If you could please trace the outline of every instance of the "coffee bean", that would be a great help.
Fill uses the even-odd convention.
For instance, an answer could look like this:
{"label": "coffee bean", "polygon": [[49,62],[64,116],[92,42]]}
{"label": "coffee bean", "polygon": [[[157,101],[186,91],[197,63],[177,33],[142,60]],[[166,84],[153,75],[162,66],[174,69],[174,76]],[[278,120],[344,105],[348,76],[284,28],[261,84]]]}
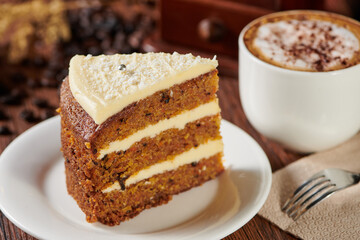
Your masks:
{"label": "coffee bean", "polygon": [[52,80],[48,78],[43,77],[40,82],[41,84],[41,86],[51,88],[57,88],[58,86],[57,82],[55,81],[57,80]]}
{"label": "coffee bean", "polygon": [[39,67],[39,68],[44,67],[46,66],[46,62],[44,58],[38,56],[34,58],[32,62],[33,62],[34,66]]}
{"label": "coffee bean", "polygon": [[99,47],[95,46],[91,46],[93,47],[90,47],[88,51],[91,55],[96,56],[101,54],[102,52],[102,51]]}
{"label": "coffee bean", "polygon": [[33,100],[33,104],[38,107],[41,108],[47,108],[49,105],[47,100],[46,99],[36,98]]}
{"label": "coffee bean", "polygon": [[52,79],[55,78],[55,72],[52,70],[50,69],[48,69],[43,72],[43,76],[44,78],[48,78]]}
{"label": "coffee bean", "polygon": [[5,84],[1,83],[1,82],[5,80],[0,79],[0,91],[0,96],[2,96],[6,95],[10,93],[10,90]]}
{"label": "coffee bean", "polygon": [[21,99],[23,99],[29,96],[28,95],[28,94],[25,89],[20,88],[16,88],[11,90],[11,95],[12,95]]}
{"label": "coffee bean", "polygon": [[102,14],[99,12],[95,13],[91,16],[91,22],[94,27],[98,29],[100,29],[101,24],[104,20],[104,18],[103,14]]}
{"label": "coffee bean", "polygon": [[79,32],[79,36],[81,40],[86,40],[94,35],[94,28],[93,30],[90,26],[86,26],[78,30]]}
{"label": "coffee bean", "polygon": [[56,79],[58,82],[62,82],[67,75],[68,75],[68,69],[64,69],[62,70],[56,74]]}
{"label": "coffee bean", "polygon": [[45,111],[41,113],[41,120],[45,120],[50,118],[54,116],[55,116],[55,112],[54,110],[46,109]]}
{"label": "coffee bean", "polygon": [[56,73],[60,72],[65,68],[66,68],[63,63],[64,62],[63,57],[59,56],[60,57],[54,57],[50,59],[48,65],[48,69],[53,72],[53,75],[56,75]]}
{"label": "coffee bean", "polygon": [[128,41],[131,47],[135,49],[136,49],[140,48],[142,40],[143,40],[143,34],[145,34],[141,31],[137,31],[133,33],[129,36],[129,37]]}
{"label": "coffee bean", "polygon": [[0,135],[11,135],[12,133],[8,127],[6,126],[0,126]]}
{"label": "coffee bean", "polygon": [[112,44],[111,38],[108,37],[104,39],[101,43],[101,48],[103,52],[104,52],[110,49]]}
{"label": "coffee bean", "polygon": [[129,44],[128,45],[127,43],[123,45],[119,51],[124,54],[130,54],[136,51],[136,50],[132,48]]}
{"label": "coffee bean", "polygon": [[70,56],[72,57],[73,55],[81,53],[80,47],[75,43],[71,43],[70,45],[65,47],[65,51],[64,51],[66,56]]}
{"label": "coffee bean", "polygon": [[10,94],[5,95],[1,97],[0,98],[0,102],[7,105],[20,105],[22,102],[23,98],[25,98],[28,96],[25,90],[21,89],[14,89],[12,90],[11,90]]}
{"label": "coffee bean", "polygon": [[135,23],[129,22],[127,22],[126,24],[125,22],[124,29],[125,34],[131,34],[136,28],[134,24]]}
{"label": "coffee bean", "polygon": [[0,103],[2,103],[6,105],[20,105],[22,102],[22,98],[16,95],[8,94],[10,95],[7,95],[0,97]]}
{"label": "coffee bean", "polygon": [[101,41],[110,35],[109,34],[109,33],[104,30],[104,29],[100,29],[95,32],[95,36],[97,40]]}
{"label": "coffee bean", "polygon": [[23,73],[19,72],[17,72],[12,74],[11,74],[10,78],[13,83],[24,83],[26,81],[26,77]]}
{"label": "coffee bean", "polygon": [[24,109],[26,110],[21,111],[20,116],[22,119],[30,123],[37,122],[38,120],[38,118],[36,118],[33,111],[28,109]]}
{"label": "coffee bean", "polygon": [[24,59],[20,61],[22,62],[20,63],[22,67],[23,66],[26,67],[30,65],[31,63],[31,61],[27,58]]}
{"label": "coffee bean", "polygon": [[9,118],[5,112],[0,109],[0,120],[8,120]]}
{"label": "coffee bean", "polygon": [[26,84],[28,87],[32,88],[36,88],[40,86],[39,80],[35,80],[34,78],[28,78]]}
{"label": "coffee bean", "polygon": [[118,21],[116,17],[113,13],[109,12],[111,13],[108,13],[104,20],[101,24],[101,28],[109,32],[113,29],[115,28],[118,23]]}
{"label": "coffee bean", "polygon": [[120,32],[116,34],[113,42],[113,48],[117,50],[123,49],[122,48],[124,45],[126,38],[125,34],[124,34]]}

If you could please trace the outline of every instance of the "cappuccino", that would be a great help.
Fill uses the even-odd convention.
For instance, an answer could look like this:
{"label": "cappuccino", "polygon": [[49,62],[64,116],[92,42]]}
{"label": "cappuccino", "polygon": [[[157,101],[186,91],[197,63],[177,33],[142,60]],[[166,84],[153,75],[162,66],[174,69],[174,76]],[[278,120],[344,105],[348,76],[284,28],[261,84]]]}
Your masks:
{"label": "cappuccino", "polygon": [[295,70],[316,72],[317,71],[330,71],[342,69],[358,64],[360,60],[360,24],[354,20],[337,14],[313,11],[287,11],[289,12],[271,14],[254,21],[244,35],[244,42],[248,50],[255,56],[263,61],[279,67]]}

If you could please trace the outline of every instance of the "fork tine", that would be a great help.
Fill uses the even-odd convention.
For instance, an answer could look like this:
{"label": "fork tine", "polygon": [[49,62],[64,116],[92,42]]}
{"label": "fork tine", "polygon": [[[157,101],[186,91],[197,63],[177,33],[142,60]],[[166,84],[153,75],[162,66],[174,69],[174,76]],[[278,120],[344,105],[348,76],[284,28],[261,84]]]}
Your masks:
{"label": "fork tine", "polygon": [[298,203],[299,204],[294,204],[294,206],[286,212],[292,219],[295,215],[296,217],[300,210],[302,210],[306,203],[314,197],[330,187],[336,186],[334,184],[330,183],[324,185],[309,196],[304,200],[303,201]]}
{"label": "fork tine", "polygon": [[[311,192],[313,190],[317,187],[322,185],[325,183],[331,181],[328,179],[324,179],[320,181],[319,181],[315,184],[310,187],[304,192],[300,195],[301,191],[300,191],[295,195],[294,196],[291,201],[289,201],[287,208],[283,210],[286,214],[290,214],[293,210],[294,207],[296,207],[296,203],[298,202]],[[301,196],[298,196],[299,195]]]}
{"label": "fork tine", "polygon": [[282,211],[285,211],[294,200],[300,194],[301,190],[310,184],[310,183],[323,177],[325,177],[324,173],[322,172],[320,172],[314,175],[309,179],[301,185],[296,189],[291,197],[287,199],[287,200],[283,206],[282,209]]}
{"label": "fork tine", "polygon": [[[303,207],[301,211],[298,211],[296,215],[292,217],[294,221],[295,221],[311,208],[321,201],[325,199],[338,190],[334,188],[331,189],[329,189],[324,193],[317,198],[312,202],[305,207]],[[334,186],[333,184],[332,186]]]}

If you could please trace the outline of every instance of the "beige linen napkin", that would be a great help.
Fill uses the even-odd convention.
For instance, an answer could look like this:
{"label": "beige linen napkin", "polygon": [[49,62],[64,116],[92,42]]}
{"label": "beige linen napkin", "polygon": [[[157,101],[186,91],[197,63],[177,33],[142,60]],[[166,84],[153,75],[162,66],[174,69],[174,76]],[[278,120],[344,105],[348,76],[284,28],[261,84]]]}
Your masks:
{"label": "beige linen napkin", "polygon": [[351,187],[337,192],[328,198],[316,205],[295,222],[281,211],[281,207],[287,199],[300,184],[314,174],[319,171],[326,168],[340,168],[360,173],[360,133],[348,141],[341,145],[330,150],[314,154],[299,160],[274,173],[272,185],[268,199],[260,211],[259,214],[284,230],[304,239],[360,239],[360,183]]}

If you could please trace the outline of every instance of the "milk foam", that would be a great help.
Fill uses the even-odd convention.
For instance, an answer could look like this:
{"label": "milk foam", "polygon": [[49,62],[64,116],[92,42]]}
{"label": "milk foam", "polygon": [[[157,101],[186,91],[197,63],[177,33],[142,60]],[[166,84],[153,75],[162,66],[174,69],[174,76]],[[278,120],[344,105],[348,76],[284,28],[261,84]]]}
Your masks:
{"label": "milk foam", "polygon": [[333,23],[319,20],[285,20],[276,22],[267,23],[259,27],[256,38],[254,40],[254,45],[264,57],[274,62],[287,68],[306,70],[327,71],[339,65],[346,65],[346,62],[352,58],[355,52],[359,50],[359,41],[355,35],[348,30]]}

